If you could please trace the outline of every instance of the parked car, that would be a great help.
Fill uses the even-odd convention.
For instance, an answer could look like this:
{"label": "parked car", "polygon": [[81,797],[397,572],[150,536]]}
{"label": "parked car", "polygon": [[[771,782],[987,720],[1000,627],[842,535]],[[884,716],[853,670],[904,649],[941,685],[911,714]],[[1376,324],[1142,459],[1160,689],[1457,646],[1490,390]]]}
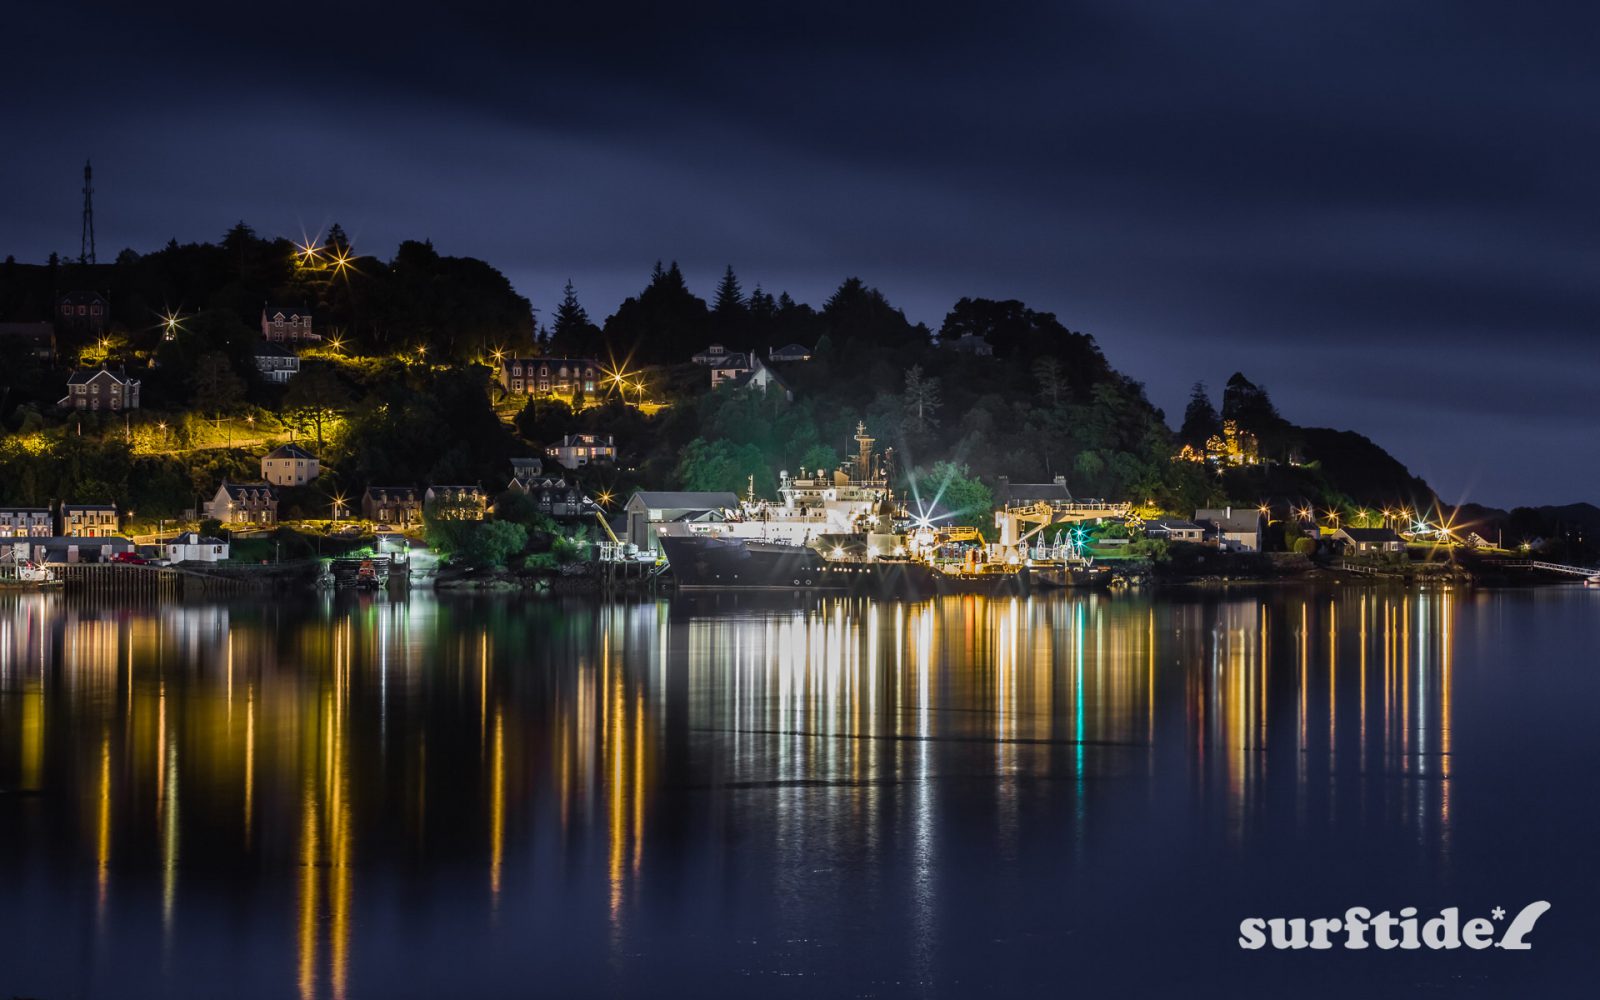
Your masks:
{"label": "parked car", "polygon": [[111,556],[110,562],[134,565],[149,565],[149,560],[134,552],[128,551],[117,553]]}

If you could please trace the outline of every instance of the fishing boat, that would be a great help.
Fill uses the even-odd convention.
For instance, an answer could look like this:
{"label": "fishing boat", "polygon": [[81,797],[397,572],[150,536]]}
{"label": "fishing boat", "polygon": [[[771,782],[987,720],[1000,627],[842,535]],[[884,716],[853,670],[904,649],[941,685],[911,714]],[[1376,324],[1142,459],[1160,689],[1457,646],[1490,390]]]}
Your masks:
{"label": "fishing boat", "polygon": [[0,573],[0,587],[15,589],[37,590],[58,588],[63,585],[53,568],[43,563],[27,561],[15,565],[11,573]]}

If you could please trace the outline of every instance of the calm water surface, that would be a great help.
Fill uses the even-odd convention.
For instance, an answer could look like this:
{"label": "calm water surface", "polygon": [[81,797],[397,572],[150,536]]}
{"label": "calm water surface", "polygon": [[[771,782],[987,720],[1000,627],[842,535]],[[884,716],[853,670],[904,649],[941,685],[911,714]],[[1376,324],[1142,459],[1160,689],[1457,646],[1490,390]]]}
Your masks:
{"label": "calm water surface", "polygon": [[[1600,594],[1579,589],[1481,593],[1348,589],[1179,597],[950,598],[924,603],[715,599],[607,603],[574,599],[339,599],[127,608],[0,594],[0,997],[738,996],[1211,995],[1584,996],[1600,968],[1596,782]],[[1551,900],[1529,952],[1240,952],[1237,925],[1246,916],[1333,916],[1349,908],[1462,907],[1464,917]]]}

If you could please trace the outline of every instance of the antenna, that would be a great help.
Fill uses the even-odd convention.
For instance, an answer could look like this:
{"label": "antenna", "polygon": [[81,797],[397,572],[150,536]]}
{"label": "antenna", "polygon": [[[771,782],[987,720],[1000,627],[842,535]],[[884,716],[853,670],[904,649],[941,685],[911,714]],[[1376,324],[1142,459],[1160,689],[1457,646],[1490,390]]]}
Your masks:
{"label": "antenna", "polygon": [[96,264],[92,200],[92,169],[90,163],[86,161],[84,172],[82,229],[79,264]]}

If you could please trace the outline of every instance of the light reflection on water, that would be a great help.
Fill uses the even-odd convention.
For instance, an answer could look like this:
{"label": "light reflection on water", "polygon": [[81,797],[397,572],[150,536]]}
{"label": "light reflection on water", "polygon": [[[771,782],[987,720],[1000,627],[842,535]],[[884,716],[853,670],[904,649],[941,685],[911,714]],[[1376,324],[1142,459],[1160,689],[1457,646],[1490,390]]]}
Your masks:
{"label": "light reflection on water", "polygon": [[1359,590],[1198,599],[953,597],[925,603],[692,601],[627,603],[338,599],[319,603],[105,608],[34,596],[0,598],[0,786],[6,789],[0,870],[15,887],[3,925],[20,990],[206,995],[219,976],[265,995],[374,996],[428,986],[543,981],[626,992],[721,983],[724,989],[868,982],[877,993],[929,992],[973,974],[956,950],[972,933],[1006,941],[992,908],[1038,913],[1052,881],[1095,900],[1096,879],[1143,842],[1235,862],[1293,839],[1333,840],[1351,830],[1409,847],[1439,881],[1451,881],[1454,658],[1464,597],[1448,592]]}

